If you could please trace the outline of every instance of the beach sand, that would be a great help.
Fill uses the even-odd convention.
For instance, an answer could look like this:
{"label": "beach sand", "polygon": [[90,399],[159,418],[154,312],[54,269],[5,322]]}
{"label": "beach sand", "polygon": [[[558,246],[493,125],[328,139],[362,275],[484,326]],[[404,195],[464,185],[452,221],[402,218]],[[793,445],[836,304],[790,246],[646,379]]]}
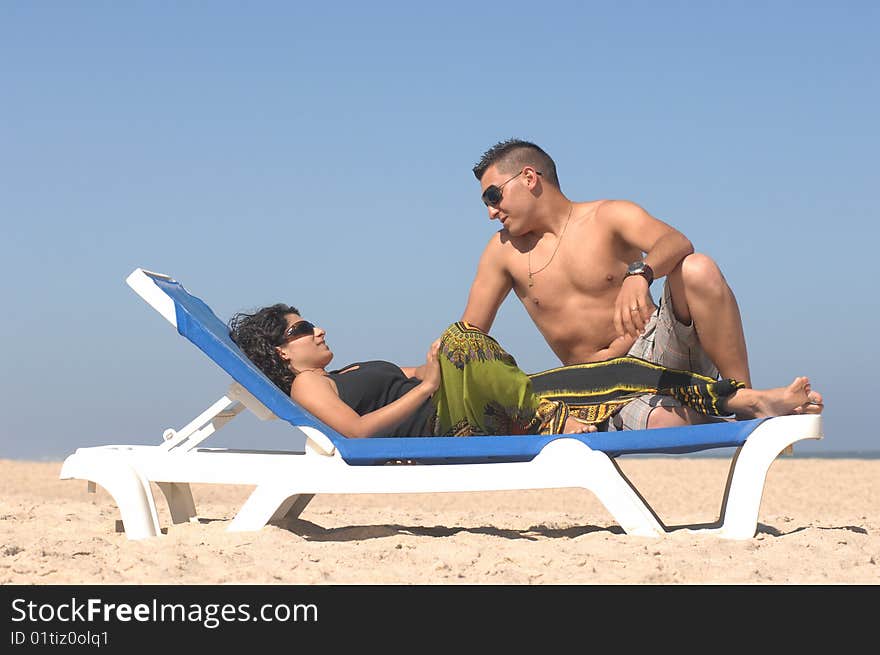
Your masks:
{"label": "beach sand", "polygon": [[[578,489],[400,495],[317,495],[296,522],[251,533],[227,533],[229,521],[250,491],[249,487],[192,485],[201,522],[172,525],[161,493],[154,489],[164,536],[133,542],[115,529],[120,512],[104,489],[88,494],[85,480],[59,480],[60,462],[0,461],[0,584],[512,584],[516,585],[675,584],[880,584],[880,460],[844,460],[780,457],[773,463],[767,478],[756,537],[745,541],[728,541],[680,532],[660,539],[626,536],[591,493]],[[670,458],[621,458],[618,462],[667,525],[716,521],[728,467],[728,459]]]}

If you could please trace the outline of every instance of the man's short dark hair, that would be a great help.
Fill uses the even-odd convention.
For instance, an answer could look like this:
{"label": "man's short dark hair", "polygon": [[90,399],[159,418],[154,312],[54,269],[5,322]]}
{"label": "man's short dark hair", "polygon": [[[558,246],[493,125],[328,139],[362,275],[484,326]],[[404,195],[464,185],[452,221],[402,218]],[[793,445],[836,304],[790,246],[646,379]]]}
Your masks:
{"label": "man's short dark hair", "polygon": [[559,188],[559,182],[554,161],[543,149],[533,143],[519,139],[511,138],[494,145],[484,153],[481,159],[472,169],[476,179],[481,180],[487,169],[494,164],[501,173],[515,174],[525,166],[531,166],[541,173],[544,180]]}

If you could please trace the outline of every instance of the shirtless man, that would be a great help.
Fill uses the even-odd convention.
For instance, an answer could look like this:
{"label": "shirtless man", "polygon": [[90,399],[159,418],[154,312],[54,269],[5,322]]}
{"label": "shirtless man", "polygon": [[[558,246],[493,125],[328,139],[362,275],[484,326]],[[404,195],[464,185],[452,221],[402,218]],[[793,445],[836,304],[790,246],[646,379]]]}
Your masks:
{"label": "shirtless man", "polygon": [[[688,370],[714,377],[732,378],[751,387],[746,345],[737,301],[716,263],[706,255],[695,253],[691,242],[681,233],[628,200],[571,201],[561,192],[554,162],[537,144],[511,139],[492,146],[473,169],[491,220],[499,220],[503,228],[491,238],[481,257],[462,320],[488,332],[503,301],[512,289],[555,354],[566,365],[602,360],[628,354],[672,368]],[[635,399],[609,421],[609,430],[666,427],[701,422],[704,417],[668,397],[651,395]],[[771,410],[775,413],[819,413],[822,397],[811,389],[808,378],[798,377],[788,388],[780,388],[780,404]],[[667,277],[660,307],[655,306],[650,290],[653,280]]]}

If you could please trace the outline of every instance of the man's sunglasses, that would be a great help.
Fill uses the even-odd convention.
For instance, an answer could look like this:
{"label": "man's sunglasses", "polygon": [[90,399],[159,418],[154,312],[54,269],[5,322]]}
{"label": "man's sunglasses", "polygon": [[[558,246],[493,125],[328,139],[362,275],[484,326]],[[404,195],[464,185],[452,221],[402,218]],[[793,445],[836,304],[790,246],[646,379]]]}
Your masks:
{"label": "man's sunglasses", "polygon": [[[481,196],[482,200],[486,206],[497,206],[501,201],[503,196],[502,192],[502,188],[511,181],[521,175],[525,169],[522,169],[520,172],[508,179],[500,185],[490,185],[484,190]],[[535,171],[536,175],[541,175],[541,172]]]}
{"label": "man's sunglasses", "polygon": [[314,336],[315,330],[315,326],[308,321],[303,320],[295,323],[287,328],[283,335],[283,339],[282,343],[287,343],[293,340],[306,336]]}

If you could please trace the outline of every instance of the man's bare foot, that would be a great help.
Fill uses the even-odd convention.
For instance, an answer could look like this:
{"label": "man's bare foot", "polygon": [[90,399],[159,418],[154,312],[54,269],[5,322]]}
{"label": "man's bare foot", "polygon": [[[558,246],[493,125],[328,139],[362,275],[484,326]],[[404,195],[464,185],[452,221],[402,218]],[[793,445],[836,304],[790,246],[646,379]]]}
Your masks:
{"label": "man's bare foot", "polygon": [[821,394],[812,390],[808,377],[797,377],[790,385],[773,389],[759,390],[746,388],[738,390],[727,402],[727,408],[739,418],[759,418],[799,414],[820,414],[824,406]]}
{"label": "man's bare foot", "polygon": [[563,430],[564,433],[569,434],[578,434],[583,433],[596,432],[597,430],[596,426],[592,424],[586,423],[570,416],[566,421]]}

